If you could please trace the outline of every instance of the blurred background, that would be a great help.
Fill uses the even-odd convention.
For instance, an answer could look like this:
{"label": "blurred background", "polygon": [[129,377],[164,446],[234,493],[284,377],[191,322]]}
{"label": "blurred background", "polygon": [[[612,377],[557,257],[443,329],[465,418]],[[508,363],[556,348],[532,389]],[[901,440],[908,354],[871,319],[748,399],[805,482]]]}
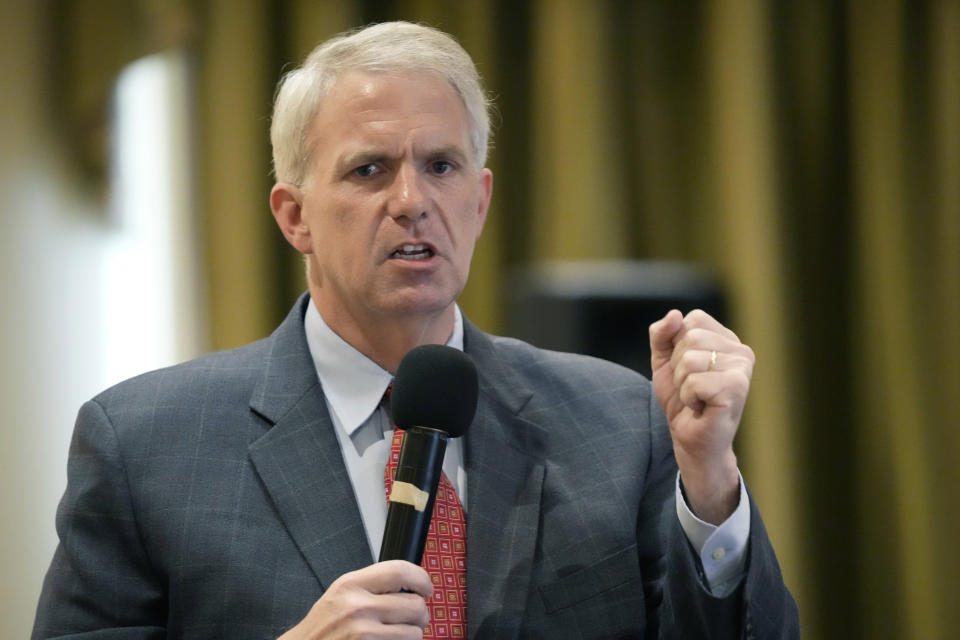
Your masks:
{"label": "blurred background", "polygon": [[3,0],[0,4],[0,343],[4,424],[0,432],[0,585],[0,638],[28,637],[44,572],[56,543],[52,517],[65,483],[66,455],[73,419],[82,401],[124,377],[210,350],[236,346],[270,333],[304,286],[301,263],[276,229],[266,201],[270,186],[269,115],[276,81],[317,43],[343,29],[389,18],[428,22],[455,35],[473,56],[497,104],[491,166],[496,176],[493,206],[461,307],[488,332],[507,332],[512,271],[554,260],[648,260],[689,263],[715,280],[725,294],[726,320],[759,357],[738,447],[744,474],[754,492],[801,612],[805,638],[953,638],[960,627],[960,555],[951,549],[960,539],[960,56],[960,3],[952,0],[829,0],[688,2],[553,0],[467,2],[343,0]]}

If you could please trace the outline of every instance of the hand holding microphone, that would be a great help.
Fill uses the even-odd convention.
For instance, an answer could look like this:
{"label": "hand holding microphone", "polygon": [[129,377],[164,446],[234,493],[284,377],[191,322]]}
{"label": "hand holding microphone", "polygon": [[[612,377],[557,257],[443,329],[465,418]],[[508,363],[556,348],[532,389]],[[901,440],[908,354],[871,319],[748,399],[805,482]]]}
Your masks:
{"label": "hand holding microphone", "polygon": [[410,499],[405,502],[399,499],[390,501],[379,563],[343,575],[331,584],[302,621],[282,636],[280,640],[293,640],[350,637],[355,630],[373,637],[417,637],[430,618],[426,601],[432,596],[433,586],[427,572],[419,566],[423,553],[448,437],[463,436],[473,419],[477,406],[478,386],[475,366],[468,356],[453,348],[437,345],[425,345],[411,350],[399,365],[391,397],[391,412],[395,424],[406,431],[394,482],[408,485],[399,492]]}

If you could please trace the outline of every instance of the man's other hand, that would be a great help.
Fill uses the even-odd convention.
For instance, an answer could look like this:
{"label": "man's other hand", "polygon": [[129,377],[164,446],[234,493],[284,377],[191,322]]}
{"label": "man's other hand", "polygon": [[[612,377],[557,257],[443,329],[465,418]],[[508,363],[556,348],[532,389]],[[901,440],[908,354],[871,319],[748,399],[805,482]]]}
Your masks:
{"label": "man's other hand", "polygon": [[733,444],[749,389],[755,359],[753,351],[732,332],[702,310],[695,310],[684,316],[678,310],[671,310],[665,317],[650,326],[651,359],[654,390],[668,420],[683,487],[691,510],[701,519],[712,524],[720,524],[736,509],[739,499],[739,476]]}

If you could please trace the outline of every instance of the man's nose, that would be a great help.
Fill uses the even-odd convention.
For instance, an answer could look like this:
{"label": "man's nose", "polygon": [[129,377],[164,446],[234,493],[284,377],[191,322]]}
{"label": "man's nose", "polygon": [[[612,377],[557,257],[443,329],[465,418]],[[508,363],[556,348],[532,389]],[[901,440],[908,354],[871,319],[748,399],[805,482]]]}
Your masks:
{"label": "man's nose", "polygon": [[405,163],[400,166],[391,189],[387,205],[389,215],[394,218],[400,218],[405,217],[411,220],[415,220],[425,214],[427,205],[423,182],[424,176],[414,167]]}

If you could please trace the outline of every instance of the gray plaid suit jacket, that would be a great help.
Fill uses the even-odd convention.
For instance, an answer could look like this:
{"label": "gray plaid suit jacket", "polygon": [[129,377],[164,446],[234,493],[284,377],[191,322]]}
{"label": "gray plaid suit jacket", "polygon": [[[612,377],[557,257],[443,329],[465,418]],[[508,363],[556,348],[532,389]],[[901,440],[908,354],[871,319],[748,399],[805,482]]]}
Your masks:
{"label": "gray plaid suit jacket", "polygon": [[[68,486],[56,515],[60,543],[46,578],[35,621],[33,638],[274,638],[299,621],[334,578],[371,563],[371,552],[304,335],[305,295],[271,337],[256,343],[134,378],[100,394],[80,409],[71,447]],[[468,621],[470,638],[627,638],[798,637],[797,613],[758,515],[753,509],[747,578],[731,596],[718,600],[706,591],[698,562],[672,513],[676,468],[666,423],[646,379],[623,368],[591,358],[543,351],[515,340],[488,336],[467,323],[464,342],[480,373],[480,404],[465,445],[470,499],[468,518]]]}

